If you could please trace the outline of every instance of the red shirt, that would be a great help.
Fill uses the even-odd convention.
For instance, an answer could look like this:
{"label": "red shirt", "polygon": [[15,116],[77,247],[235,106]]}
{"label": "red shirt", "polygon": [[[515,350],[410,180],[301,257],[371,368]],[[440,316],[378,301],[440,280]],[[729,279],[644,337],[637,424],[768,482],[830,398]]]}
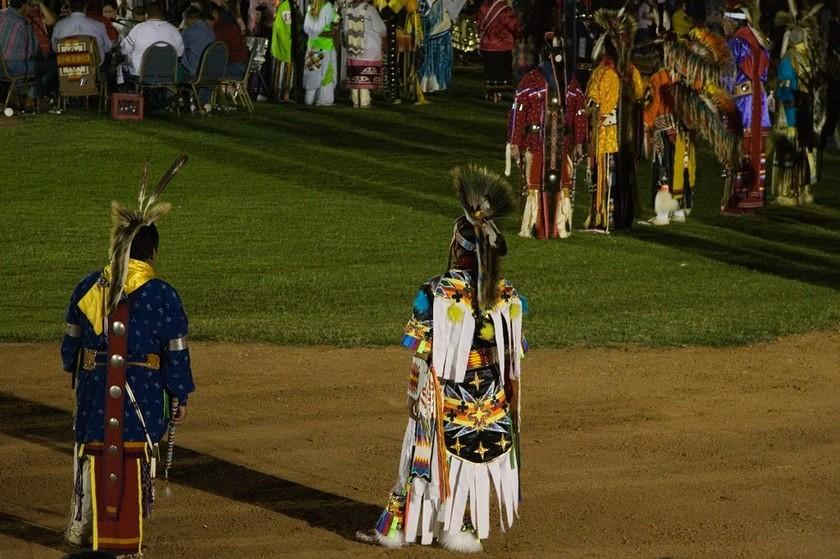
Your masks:
{"label": "red shirt", "polygon": [[236,63],[247,63],[249,59],[249,53],[242,32],[237,24],[220,18],[213,25],[213,30],[217,40],[223,42],[228,46],[229,54],[229,62]]}
{"label": "red shirt", "polygon": [[506,0],[496,0],[494,1],[485,1],[480,8],[477,17],[477,25],[480,37],[480,50],[487,51],[512,51],[517,37],[521,34],[520,24],[512,8],[507,4]]}
{"label": "red shirt", "polygon": [[39,9],[34,9],[29,12],[28,18],[31,22],[39,47],[43,55],[47,55],[51,52],[51,47],[48,30],[41,13]]}
{"label": "red shirt", "polygon": [[103,23],[108,37],[112,42],[112,43],[116,43],[119,37],[119,33],[118,32],[111,21],[103,16],[101,13],[93,12],[90,11],[86,13],[87,17]]}

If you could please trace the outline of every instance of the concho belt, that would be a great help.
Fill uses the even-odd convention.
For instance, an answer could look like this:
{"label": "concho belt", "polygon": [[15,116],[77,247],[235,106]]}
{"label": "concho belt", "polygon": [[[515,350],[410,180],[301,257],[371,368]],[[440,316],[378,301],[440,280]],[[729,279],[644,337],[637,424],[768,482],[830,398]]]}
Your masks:
{"label": "concho belt", "polygon": [[[98,367],[105,367],[107,364],[108,352],[98,351],[93,349],[83,348],[82,370],[91,371]],[[130,354],[129,357],[133,360],[125,362],[125,366],[135,366],[144,367],[153,370],[160,370],[160,357],[158,354],[150,353],[148,354]]]}

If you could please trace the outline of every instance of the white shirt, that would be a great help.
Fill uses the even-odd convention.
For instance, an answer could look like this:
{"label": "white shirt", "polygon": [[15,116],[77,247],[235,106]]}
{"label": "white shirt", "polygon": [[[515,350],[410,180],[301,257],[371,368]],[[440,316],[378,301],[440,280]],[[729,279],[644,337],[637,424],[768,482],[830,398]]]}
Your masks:
{"label": "white shirt", "polygon": [[[367,3],[361,3],[345,10],[342,19],[342,28],[348,47],[347,54],[349,58],[359,60],[382,61],[382,38],[386,36],[387,30],[376,8]],[[357,33],[363,29],[363,37],[361,41],[353,39],[353,32]],[[352,46],[357,49],[361,47],[361,52],[354,53],[355,48],[348,48]]]}
{"label": "white shirt", "polygon": [[647,29],[653,25],[650,20],[653,18],[652,8],[645,2],[643,2],[638,9],[637,25],[638,29],[643,30]]}
{"label": "white shirt", "polygon": [[100,64],[106,55],[110,50],[112,46],[112,42],[108,36],[106,29],[103,23],[88,17],[84,14],[80,12],[73,12],[71,15],[60,20],[56,23],[53,30],[51,42],[53,51],[57,51],[57,47],[59,40],[67,37],[80,35],[92,37],[96,40],[99,51],[101,57]]}
{"label": "white shirt", "polygon": [[135,75],[139,75],[143,55],[148,48],[158,41],[170,44],[175,48],[177,56],[182,57],[184,50],[184,44],[180,33],[176,27],[165,21],[152,19],[142,22],[134,26],[121,44],[121,50],[128,60],[128,70]]}

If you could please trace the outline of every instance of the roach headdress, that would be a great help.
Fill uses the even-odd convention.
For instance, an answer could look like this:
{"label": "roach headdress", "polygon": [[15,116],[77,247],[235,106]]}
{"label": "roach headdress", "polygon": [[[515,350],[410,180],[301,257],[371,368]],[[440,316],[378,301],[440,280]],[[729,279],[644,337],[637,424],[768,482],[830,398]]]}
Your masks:
{"label": "roach headdress", "polygon": [[599,9],[594,13],[594,22],[603,29],[593,49],[592,59],[597,60],[604,48],[604,42],[609,41],[615,49],[618,60],[615,61],[621,75],[625,76],[630,68],[637,27],[637,22],[625,5],[621,10]]}
{"label": "roach headdress", "polygon": [[111,275],[111,282],[107,300],[107,314],[113,313],[122,297],[128,272],[128,267],[132,243],[138,231],[144,226],[152,225],[172,208],[170,204],[159,201],[159,197],[165,188],[188,159],[185,154],[177,158],[152,191],[148,192],[149,163],[145,165],[139,188],[137,209],[128,208],[115,201],[111,204],[111,219],[112,223],[109,256]]}
{"label": "roach headdress", "polygon": [[506,243],[494,220],[509,214],[513,207],[513,198],[511,186],[499,175],[490,171],[485,167],[471,164],[453,169],[452,174],[457,195],[465,214],[455,222],[452,244],[457,244],[465,251],[475,253],[477,264],[477,291],[479,308],[488,309],[497,301],[497,285],[501,275],[499,260],[506,252]]}

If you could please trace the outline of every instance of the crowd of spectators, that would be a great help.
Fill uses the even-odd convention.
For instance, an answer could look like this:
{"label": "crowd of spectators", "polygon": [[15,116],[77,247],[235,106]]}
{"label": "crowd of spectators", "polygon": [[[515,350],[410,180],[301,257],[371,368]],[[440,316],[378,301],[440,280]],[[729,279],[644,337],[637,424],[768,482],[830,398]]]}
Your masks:
{"label": "crowd of spectators", "polygon": [[67,0],[58,5],[50,5],[48,0],[9,0],[6,9],[0,11],[0,53],[10,76],[37,76],[36,84],[19,93],[21,109],[34,109],[39,101],[53,103],[58,92],[57,55],[59,42],[69,37],[86,36],[95,40],[99,57],[98,61],[109,90],[130,89],[139,72],[144,53],[151,45],[162,42],[173,46],[179,58],[178,78],[188,81],[195,76],[201,56],[207,46],[215,41],[222,41],[228,49],[227,77],[235,79],[244,75],[249,56],[241,21],[228,6],[204,0],[189,4],[177,15],[165,11],[164,5],[155,2],[131,7],[116,0]]}

